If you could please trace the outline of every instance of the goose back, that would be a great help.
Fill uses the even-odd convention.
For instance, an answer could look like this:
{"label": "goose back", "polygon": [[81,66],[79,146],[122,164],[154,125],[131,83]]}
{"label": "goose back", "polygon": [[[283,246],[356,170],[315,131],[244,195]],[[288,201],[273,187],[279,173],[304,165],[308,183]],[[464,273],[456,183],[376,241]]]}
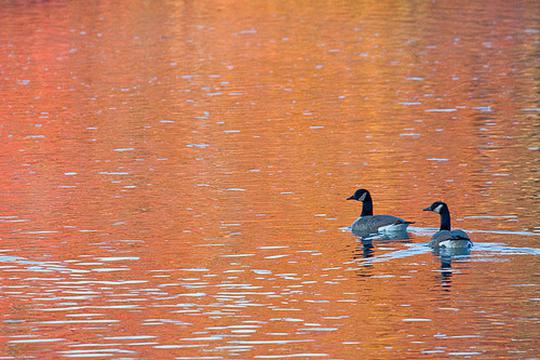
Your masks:
{"label": "goose back", "polygon": [[434,234],[430,243],[430,246],[435,248],[439,247],[456,248],[468,248],[472,247],[472,243],[467,234],[462,230],[441,230]]}
{"label": "goose back", "polygon": [[397,217],[389,215],[372,215],[368,216],[362,216],[355,220],[351,227],[354,234],[358,236],[365,237],[370,235],[379,233],[381,231],[405,231],[407,227],[411,222],[409,222]]}

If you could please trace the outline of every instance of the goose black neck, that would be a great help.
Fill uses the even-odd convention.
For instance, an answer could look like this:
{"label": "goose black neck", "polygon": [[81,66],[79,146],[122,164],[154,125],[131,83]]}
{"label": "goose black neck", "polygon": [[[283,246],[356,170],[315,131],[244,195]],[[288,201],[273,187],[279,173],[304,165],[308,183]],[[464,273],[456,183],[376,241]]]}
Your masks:
{"label": "goose black neck", "polygon": [[363,201],[362,210],[361,216],[372,216],[373,214],[373,206],[371,197],[369,193],[368,193]]}
{"label": "goose black neck", "polygon": [[441,230],[446,230],[450,231],[451,229],[451,223],[450,214],[449,210],[447,206],[443,206],[440,211],[441,222],[440,229]]}

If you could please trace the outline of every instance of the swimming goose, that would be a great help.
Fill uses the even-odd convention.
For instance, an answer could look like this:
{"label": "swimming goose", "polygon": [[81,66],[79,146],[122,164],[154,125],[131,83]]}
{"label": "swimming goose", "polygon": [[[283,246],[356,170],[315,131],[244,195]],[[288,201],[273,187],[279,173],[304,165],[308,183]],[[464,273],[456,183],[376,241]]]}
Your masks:
{"label": "swimming goose", "polygon": [[363,202],[361,216],[355,220],[351,226],[353,233],[359,236],[364,237],[374,234],[405,232],[409,224],[413,223],[391,215],[373,215],[373,203],[369,191],[363,189],[359,189],[346,200],[354,200]]}
{"label": "swimming goose", "polygon": [[440,214],[441,221],[440,230],[432,236],[432,239],[429,244],[431,247],[436,248],[442,247],[447,248],[461,248],[470,249],[473,245],[473,244],[468,235],[462,230],[451,230],[451,226],[450,213],[447,204],[441,201],[436,201],[430,206],[422,210],[431,211]]}

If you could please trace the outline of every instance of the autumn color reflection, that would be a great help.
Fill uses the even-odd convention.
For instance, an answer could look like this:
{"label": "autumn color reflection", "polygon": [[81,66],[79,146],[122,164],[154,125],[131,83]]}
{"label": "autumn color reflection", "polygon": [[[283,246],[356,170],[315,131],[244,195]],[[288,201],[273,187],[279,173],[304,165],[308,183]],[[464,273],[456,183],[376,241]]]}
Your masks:
{"label": "autumn color reflection", "polygon": [[539,327],[535,321],[539,262],[535,255],[499,255],[480,251],[445,264],[430,252],[376,262],[377,256],[403,250],[426,241],[426,236],[412,233],[410,242],[385,242],[366,249],[341,227],[349,226],[361,209],[343,200],[356,186],[369,188],[375,199],[375,212],[398,213],[424,229],[437,225],[420,211],[428,203],[443,198],[455,208],[456,225],[466,229],[503,230],[529,234],[474,233],[474,241],[535,248],[537,244],[538,84],[539,4],[533,2],[474,4],[467,2],[275,2],[122,1],[104,2],[22,1],[0,6],[0,108],[2,149],[0,187],[2,209],[0,216],[2,309],[1,355],[50,359],[96,354],[136,358],[298,358],[389,359],[441,358],[462,353],[476,358],[535,357]]}

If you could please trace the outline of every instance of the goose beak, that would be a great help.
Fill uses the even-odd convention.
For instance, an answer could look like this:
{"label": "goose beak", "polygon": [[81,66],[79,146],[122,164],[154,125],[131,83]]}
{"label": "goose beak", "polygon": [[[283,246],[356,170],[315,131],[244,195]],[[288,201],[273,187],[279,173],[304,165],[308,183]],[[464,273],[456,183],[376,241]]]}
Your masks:
{"label": "goose beak", "polygon": [[431,211],[431,208],[429,207],[425,208],[424,207],[423,211]]}
{"label": "goose beak", "polygon": [[347,200],[355,200],[354,196],[351,196],[346,199]]}

